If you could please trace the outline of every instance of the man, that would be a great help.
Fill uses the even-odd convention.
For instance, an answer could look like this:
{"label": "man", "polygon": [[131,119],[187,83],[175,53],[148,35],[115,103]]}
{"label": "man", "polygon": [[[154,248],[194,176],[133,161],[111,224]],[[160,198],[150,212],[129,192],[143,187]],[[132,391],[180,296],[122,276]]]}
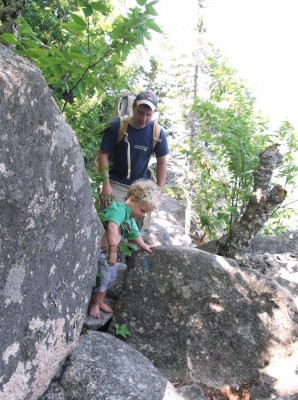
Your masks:
{"label": "man", "polygon": [[[107,177],[102,186],[100,197],[101,206],[105,208],[113,201],[125,201],[129,186],[135,181],[139,179],[146,179],[148,166],[151,155],[153,151],[153,129],[154,123],[152,120],[153,115],[156,110],[158,101],[157,96],[149,89],[138,94],[133,104],[133,114],[128,120],[128,128],[122,139],[117,144],[117,137],[120,124],[120,118],[114,120],[106,131],[102,140],[98,157],[99,171]],[[157,185],[163,188],[166,180],[167,170],[167,161],[166,157],[169,152],[167,140],[164,132],[161,128],[159,140],[154,148],[154,153],[156,157],[156,173]]]}

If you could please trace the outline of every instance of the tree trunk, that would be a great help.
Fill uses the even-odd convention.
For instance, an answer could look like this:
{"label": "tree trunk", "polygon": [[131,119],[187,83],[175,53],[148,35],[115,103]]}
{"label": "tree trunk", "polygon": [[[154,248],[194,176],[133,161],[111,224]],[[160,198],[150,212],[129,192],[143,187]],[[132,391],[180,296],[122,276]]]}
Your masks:
{"label": "tree trunk", "polygon": [[[194,174],[194,166],[192,157],[189,157],[188,164],[187,176],[188,188],[186,198],[185,225],[185,230],[186,234],[190,234],[191,228],[191,224],[192,208],[194,188],[195,183]],[[204,0],[198,0],[197,4],[198,8],[197,38],[198,42],[198,48],[195,55],[194,78],[194,86],[193,95],[194,103],[198,95],[199,73],[199,69],[201,46],[201,37],[204,32],[203,18],[201,12],[201,8],[203,8]],[[192,110],[189,115],[190,121],[190,144],[193,150],[196,146],[196,139],[198,135],[197,120],[197,115]]]}
{"label": "tree trunk", "polygon": [[[22,11],[25,5],[25,0],[3,0],[1,5],[0,3],[0,18],[1,24],[0,33],[10,33],[15,34],[17,30],[15,20],[19,17],[20,17]],[[0,41],[2,44],[8,47],[13,47],[5,42]]]}
{"label": "tree trunk", "polygon": [[[187,173],[188,189],[186,197],[185,223],[185,231],[188,236],[190,234],[191,226],[192,202],[193,198],[194,176],[193,160],[192,157],[189,157],[188,162],[188,169]],[[190,141],[192,150],[195,146],[196,128],[196,122],[197,118],[195,113],[192,110],[190,113]],[[194,81],[194,99],[196,98],[198,89],[198,61],[195,66]]]}
{"label": "tree trunk", "polygon": [[278,185],[270,189],[270,184],[273,173],[282,160],[282,156],[279,151],[279,145],[275,144],[265,149],[259,156],[259,166],[254,173],[254,181],[253,196],[249,201],[241,218],[233,223],[229,234],[223,236],[218,242],[218,254],[236,259],[241,253],[245,249],[249,246],[250,241],[262,227],[274,210],[284,201],[287,192],[282,186]]}

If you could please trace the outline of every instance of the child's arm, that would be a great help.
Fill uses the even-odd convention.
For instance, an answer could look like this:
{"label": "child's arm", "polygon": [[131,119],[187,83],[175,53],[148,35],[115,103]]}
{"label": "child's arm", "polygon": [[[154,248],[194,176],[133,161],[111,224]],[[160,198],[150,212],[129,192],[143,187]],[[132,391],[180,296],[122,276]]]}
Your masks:
{"label": "child's arm", "polygon": [[139,238],[133,239],[133,240],[135,244],[143,250],[148,252],[150,253],[152,252],[151,247],[154,247],[154,245],[150,245],[146,244],[141,236],[137,237]]}
{"label": "child's arm", "polygon": [[120,227],[114,222],[113,221],[109,221],[107,225],[106,233],[107,235],[107,240],[109,248],[109,255],[108,264],[113,265],[116,263],[117,257],[117,248],[120,241],[121,237]]}

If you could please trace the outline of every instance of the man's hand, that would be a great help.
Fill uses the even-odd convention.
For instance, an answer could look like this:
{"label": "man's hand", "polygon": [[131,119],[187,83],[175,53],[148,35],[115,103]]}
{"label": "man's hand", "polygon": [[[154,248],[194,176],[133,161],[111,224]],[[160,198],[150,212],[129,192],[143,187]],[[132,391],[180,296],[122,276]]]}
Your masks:
{"label": "man's hand", "polygon": [[101,191],[99,195],[100,205],[102,209],[107,208],[113,201],[113,192],[110,184],[107,180],[103,185]]}

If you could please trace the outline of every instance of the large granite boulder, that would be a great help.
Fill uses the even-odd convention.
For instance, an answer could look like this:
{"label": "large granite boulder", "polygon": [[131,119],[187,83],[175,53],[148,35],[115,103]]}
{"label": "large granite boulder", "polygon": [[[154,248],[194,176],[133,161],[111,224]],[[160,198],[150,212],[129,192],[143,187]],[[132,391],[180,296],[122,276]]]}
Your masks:
{"label": "large granite boulder", "polygon": [[274,279],[282,286],[289,290],[295,300],[297,306],[298,308],[298,231],[290,232],[278,237],[255,237],[252,241],[247,253],[243,254],[241,259],[239,262],[241,266],[251,268],[266,276]]}
{"label": "large granite boulder", "polygon": [[180,400],[185,399],[179,396],[175,389],[160,373],[152,364],[151,362],[140,353],[122,341],[106,333],[91,331],[86,335],[82,335],[79,344],[72,353],[58,383],[54,382],[39,400],[62,400],[66,399],[79,400]]}
{"label": "large granite boulder", "polygon": [[76,138],[60,113],[39,70],[29,62],[0,45],[0,218],[1,224],[0,253],[0,340],[1,344],[0,369],[0,400],[36,399],[45,390],[61,362],[67,357],[78,341],[90,293],[96,274],[99,242],[102,234],[102,228],[93,206],[88,178],[85,172],[82,154]]}
{"label": "large granite boulder", "polygon": [[[114,319],[119,323],[126,323],[131,335],[126,341],[151,360],[156,367],[171,381],[180,380],[199,383],[216,388],[221,388],[227,385],[233,389],[245,384],[256,387],[253,399],[268,399],[272,396],[287,396],[298,393],[296,337],[297,333],[297,311],[291,294],[274,280],[263,276],[256,271],[246,268],[240,269],[235,261],[187,247],[166,246],[154,249],[151,255],[140,252],[135,253],[129,263],[126,279],[126,286],[114,310]],[[283,380],[281,376],[285,368],[291,380]],[[265,391],[261,380],[268,384]],[[263,378],[273,373],[271,380]],[[279,371],[277,365],[284,365]],[[262,397],[261,392],[268,397]]]}
{"label": "large granite boulder", "polygon": [[162,202],[158,210],[152,212],[149,226],[142,234],[144,238],[149,244],[160,245],[191,245],[191,237],[185,233],[185,207],[176,200],[167,195],[164,194],[162,198]]}

